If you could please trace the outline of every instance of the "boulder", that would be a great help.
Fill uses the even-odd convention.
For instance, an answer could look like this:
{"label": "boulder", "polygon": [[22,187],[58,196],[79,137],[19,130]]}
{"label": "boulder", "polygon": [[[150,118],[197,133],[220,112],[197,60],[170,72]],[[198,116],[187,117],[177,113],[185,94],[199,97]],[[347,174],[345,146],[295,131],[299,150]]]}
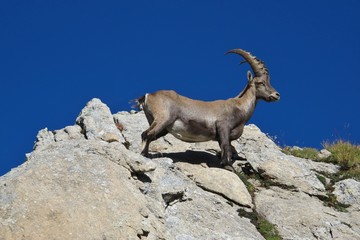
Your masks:
{"label": "boulder", "polygon": [[125,141],[119,130],[114,123],[114,119],[111,113],[109,108],[103,103],[102,103],[100,99],[95,98],[88,102],[85,108],[84,107],[76,120],[77,124],[82,127],[86,138],[90,140],[95,139],[99,139],[108,142],[116,141],[124,143]]}
{"label": "boulder", "polygon": [[333,193],[336,197],[338,201],[344,204],[349,205],[353,208],[355,208],[354,210],[360,211],[360,182],[357,181],[353,179],[346,179],[341,181],[340,181],[335,184]]}
{"label": "boulder", "polygon": [[330,156],[331,156],[331,152],[326,149],[322,149],[322,151],[321,149],[318,155],[319,158],[326,158]]}
{"label": "boulder", "polygon": [[206,190],[212,192],[219,194],[232,201],[242,206],[249,207],[253,207],[252,200],[251,196],[247,190],[245,185],[236,174],[223,169],[215,168],[209,168],[202,165],[179,162],[175,164],[182,172],[193,180],[197,185]]}

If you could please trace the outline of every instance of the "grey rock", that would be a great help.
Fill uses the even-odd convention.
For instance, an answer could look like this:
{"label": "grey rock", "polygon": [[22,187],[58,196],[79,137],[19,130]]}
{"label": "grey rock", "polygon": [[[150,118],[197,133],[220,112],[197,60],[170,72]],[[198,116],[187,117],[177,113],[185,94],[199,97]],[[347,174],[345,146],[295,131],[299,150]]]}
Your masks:
{"label": "grey rock", "polygon": [[304,166],[305,167],[318,173],[322,173],[333,174],[337,173],[340,169],[341,168],[337,165],[329,163],[322,162],[310,160],[308,159],[301,159],[301,161]]}
{"label": "grey rock", "polygon": [[318,179],[314,173],[307,168],[302,167],[301,165],[295,162],[291,161],[287,158],[283,158],[281,159],[275,159],[266,161],[261,164],[258,169],[262,175],[273,180],[274,181],[286,185],[290,187],[295,187],[300,190],[313,195],[325,195],[325,189],[322,183]]}
{"label": "grey rock", "polygon": [[49,131],[47,128],[43,128],[45,129],[40,130],[37,135],[36,137],[36,141],[34,146],[34,150],[35,149],[44,145],[46,145],[50,143],[55,142],[55,138],[53,132]]}
{"label": "grey rock", "polygon": [[254,125],[246,126],[242,137],[232,143],[241,159],[235,162],[234,169],[239,172],[246,168],[256,171],[264,178],[268,178],[282,186],[292,186],[296,188],[282,189],[277,187],[263,188],[260,179],[248,179],[255,189],[253,200],[240,179],[234,173],[220,168],[218,155],[220,150],[217,142],[211,141],[203,143],[185,143],[168,134],[150,145],[151,159],[140,156],[141,133],[149,127],[143,112],[119,112],[112,116],[109,108],[98,99],[92,99],[81,112],[75,125],[52,131],[45,129],[39,131],[33,152],[27,155],[27,162],[0,178],[0,240],[5,239],[264,239],[250,220],[240,215],[245,212],[258,213],[274,224],[284,239],[360,239],[358,182],[344,180],[336,184],[334,192],[340,202],[352,204],[344,213],[325,206],[319,199],[323,199],[327,193],[316,175],[325,172],[331,174],[338,172],[338,166],[284,155],[277,145]]}
{"label": "grey rock", "polygon": [[[79,125],[76,125],[72,126],[68,126],[62,129],[53,131],[49,131],[46,127],[38,132],[34,146],[34,150],[36,150],[39,148],[44,147],[51,143],[56,142],[62,141],[77,140],[85,139],[84,135],[82,133],[82,129]],[[32,154],[27,154],[30,155]]]}
{"label": "grey rock", "polygon": [[[173,238],[169,239],[263,239],[249,219],[240,217],[238,213],[238,205],[229,204],[228,200],[213,191],[198,187],[196,182],[190,178],[182,171],[178,171],[178,163],[174,164],[172,160],[168,158],[158,158],[153,160],[158,163],[156,170],[146,174],[150,179],[140,188],[156,203],[162,202],[163,211],[156,210],[162,213],[161,217],[164,221],[165,227]],[[150,204],[152,209],[157,204]],[[155,213],[155,208],[150,210]]]}
{"label": "grey rock", "polygon": [[107,142],[79,140],[80,141],[64,141],[51,143],[44,149],[33,152],[30,161],[0,178],[0,189],[1,203],[0,216],[2,220],[0,224],[0,239],[131,239],[143,233],[144,229],[155,235],[152,239],[167,238],[165,231],[161,231],[162,226],[151,213],[146,218],[142,214],[142,209],[147,203],[145,198],[134,186],[131,179],[131,173],[125,168],[107,159],[106,153],[109,146]]}
{"label": "grey rock", "polygon": [[116,126],[112,115],[109,108],[97,98],[95,98],[88,102],[86,106],[81,112],[77,118],[76,123],[83,128],[86,138],[90,140],[97,139],[103,140],[107,142],[117,141],[124,143],[125,141],[119,130]]}
{"label": "grey rock", "polygon": [[215,240],[220,239],[264,239],[257,231],[254,225],[246,218],[239,217],[234,207],[221,200],[215,195],[211,195],[210,193],[198,191],[190,192],[189,191],[192,201],[186,201],[180,204],[176,204],[168,207],[165,216],[165,227],[170,230],[171,235],[176,239],[211,239]]}
{"label": "grey rock", "polygon": [[142,112],[134,113],[124,112],[120,112],[113,115],[114,120],[122,130],[121,132],[125,139],[129,144],[129,150],[134,151],[132,152],[140,153],[141,147],[141,133],[147,128],[148,124],[144,113]]}
{"label": "grey rock", "polygon": [[221,195],[231,200],[240,205],[247,207],[253,207],[252,200],[251,196],[247,190],[245,185],[236,174],[223,169],[215,168],[206,168],[200,165],[180,162],[179,161],[176,165],[181,171],[192,179],[199,186],[207,190]]}
{"label": "grey rock", "polygon": [[350,205],[357,210],[360,211],[360,182],[357,181],[353,179],[347,179],[340,181],[335,184],[333,194],[337,197],[337,201],[338,201],[344,204]]}
{"label": "grey rock", "polygon": [[130,153],[122,144],[115,142],[109,143],[97,140],[79,140],[77,141],[63,141],[50,143],[44,148],[34,151],[31,155],[31,160],[0,178],[1,212],[0,239],[20,239],[24,237],[28,239],[136,239],[141,236],[151,239],[178,239],[185,236],[197,239],[263,239],[248,219],[240,217],[237,212],[239,207],[228,204],[228,200],[219,195],[199,188],[192,180],[176,169],[171,159],[164,159],[146,160],[157,166],[152,171],[133,176],[132,168],[127,165],[127,160],[121,160]]}
{"label": "grey rock", "polygon": [[353,214],[355,215],[335,211],[334,209],[324,206],[322,202],[318,199],[302,192],[291,192],[275,187],[268,189],[262,189],[255,193],[255,203],[258,213],[277,226],[277,228],[284,239],[360,239],[359,225],[358,220],[358,213]]}
{"label": "grey rock", "polygon": [[[171,158],[144,158],[135,151],[130,151],[119,141],[104,141],[104,132],[114,133],[114,128],[105,125],[116,125],[106,117],[99,117],[99,101],[95,100],[95,108],[90,102],[77,120],[81,124],[54,131],[41,130],[38,135],[37,146],[29,156],[27,162],[0,178],[0,239],[146,239],[264,239],[249,219],[239,216],[238,210],[242,207],[229,201],[239,202],[243,205],[251,205],[251,198],[245,201],[235,195],[240,189],[220,190],[213,190],[221,187],[221,182],[214,186],[202,187],[209,185],[206,181],[211,181],[211,177],[205,181],[201,178],[201,186],[178,169],[177,163]],[[229,181],[222,186],[243,188],[242,182],[232,173],[221,169],[209,170],[210,176]],[[207,161],[206,157],[217,158],[208,152],[199,161]],[[125,124],[123,133],[131,127]],[[129,141],[135,142],[128,135]],[[196,164],[194,168],[203,167]],[[163,141],[170,146],[168,140]],[[90,123],[96,119],[96,124]],[[191,149],[198,148],[194,145]]]}
{"label": "grey rock", "polygon": [[[243,137],[232,143],[237,151],[239,156],[245,159],[253,168],[264,176],[283,185],[294,186],[298,193],[284,190],[284,193],[297,194],[302,194],[302,196],[311,198],[315,202],[310,202],[315,209],[319,206],[323,207],[322,202],[316,198],[309,196],[326,196],[326,192],[324,187],[317,177],[317,174],[324,173],[333,174],[339,171],[339,167],[335,165],[289,156],[281,152],[281,150],[267,135],[263,133],[254,125],[245,126]],[[193,170],[202,167],[205,171],[214,167],[219,167],[218,163],[219,159],[215,154],[220,150],[216,142],[194,143],[193,144],[181,142],[169,134],[152,143],[150,149],[154,153],[153,157],[164,156],[169,157],[175,161],[176,166],[180,166],[180,170],[193,179],[201,187],[200,181],[195,179],[194,174],[181,168],[181,165],[192,164],[187,168]],[[330,225],[326,224],[318,226],[317,222],[312,222],[309,215],[309,221],[305,232],[309,235],[309,239],[316,235],[318,239],[327,239],[333,230],[333,236],[345,236],[350,238],[359,233],[358,227],[354,220],[359,216],[357,211],[352,211],[347,214],[341,213],[344,223],[339,225],[335,220]],[[133,114],[118,113],[117,117],[123,121],[126,129],[123,133],[126,139],[132,143],[134,152],[140,152],[141,133],[149,127],[143,112]],[[235,168],[238,172],[247,163],[242,160],[235,162]],[[278,226],[275,220],[276,227],[287,229],[289,224],[283,220]],[[261,189],[261,184],[256,180],[250,180],[257,189]],[[334,211],[330,208],[319,208],[326,216],[328,211]],[[278,217],[286,219],[284,215],[289,214],[290,210]],[[295,215],[301,218],[301,211],[305,211],[304,208]],[[136,126],[132,126],[131,122],[138,122]],[[301,229],[298,237],[301,239]],[[306,206],[306,201],[303,201],[304,207]],[[354,232],[350,231],[349,225]],[[287,235],[282,232],[283,237]],[[276,196],[277,199],[283,196]]]}
{"label": "grey rock", "polygon": [[330,156],[331,156],[331,152],[325,149],[322,149],[318,155],[319,158],[326,158]]}
{"label": "grey rock", "polygon": [[237,141],[233,141],[233,145],[237,151],[239,155],[247,160],[252,166],[256,170],[258,170],[259,166],[263,163],[271,159],[271,160],[285,157],[285,154],[281,154],[281,149],[256,126],[252,124],[245,126],[243,134]]}
{"label": "grey rock", "polygon": [[243,135],[236,141],[232,142],[239,155],[246,159],[254,169],[267,178],[271,179],[275,182],[294,187],[300,190],[313,195],[325,195],[325,189],[323,185],[316,176],[316,171],[333,173],[338,171],[337,167],[331,164],[321,163],[317,163],[310,160],[295,157],[284,154],[281,150],[266,134],[262,133],[258,127],[252,124],[245,126]]}
{"label": "grey rock", "polygon": [[73,140],[77,140],[84,139],[85,137],[82,133],[82,129],[79,125],[75,125],[73,126],[68,126],[63,129],[58,130],[54,131],[54,138],[56,142],[63,141]]}

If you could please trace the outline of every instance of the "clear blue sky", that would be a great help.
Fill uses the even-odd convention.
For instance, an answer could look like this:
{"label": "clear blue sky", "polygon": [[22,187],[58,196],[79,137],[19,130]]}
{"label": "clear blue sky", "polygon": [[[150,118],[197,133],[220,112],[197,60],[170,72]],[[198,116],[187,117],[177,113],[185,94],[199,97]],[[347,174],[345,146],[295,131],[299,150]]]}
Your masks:
{"label": "clear blue sky", "polygon": [[237,95],[246,84],[246,72],[250,67],[245,64],[239,66],[240,56],[223,54],[229,49],[242,48],[250,51],[264,61],[269,69],[272,84],[281,94],[281,102],[273,103],[260,102],[250,122],[259,126],[264,132],[276,137],[281,145],[294,145],[320,148],[323,141],[344,138],[360,144],[359,104],[360,74],[360,1],[355,0],[333,1],[208,1],[79,1],[75,0],[55,1],[21,1],[13,0],[0,2],[0,106],[1,112],[0,137],[0,175],[24,162],[26,152],[31,152],[38,131],[46,127],[53,131],[73,124],[79,112],[91,98],[98,97],[111,108],[113,113],[123,110],[130,110],[129,101],[145,93],[161,89],[173,89],[186,96],[204,100],[226,99]]}

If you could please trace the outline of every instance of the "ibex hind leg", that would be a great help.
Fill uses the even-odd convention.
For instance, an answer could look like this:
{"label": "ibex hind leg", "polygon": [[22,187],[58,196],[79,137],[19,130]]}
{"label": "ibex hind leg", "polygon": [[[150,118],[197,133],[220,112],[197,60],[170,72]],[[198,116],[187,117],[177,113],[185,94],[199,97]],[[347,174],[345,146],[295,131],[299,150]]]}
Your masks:
{"label": "ibex hind leg", "polygon": [[151,142],[161,137],[166,135],[168,132],[166,128],[169,124],[166,123],[168,122],[162,123],[158,123],[157,121],[153,121],[150,127],[145,131],[141,134],[142,140],[142,148],[141,155],[148,157],[149,155],[149,146]]}

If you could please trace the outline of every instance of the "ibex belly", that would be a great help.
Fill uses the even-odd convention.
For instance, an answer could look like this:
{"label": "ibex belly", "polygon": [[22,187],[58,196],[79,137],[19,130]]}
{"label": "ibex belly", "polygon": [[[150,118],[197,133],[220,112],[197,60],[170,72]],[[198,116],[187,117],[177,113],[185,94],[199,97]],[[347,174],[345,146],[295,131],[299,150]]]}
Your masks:
{"label": "ibex belly", "polygon": [[168,132],[178,139],[187,142],[202,142],[211,140],[215,139],[210,129],[207,129],[206,124],[199,123],[191,120],[186,123],[185,123],[181,120],[176,120],[176,121],[167,127]]}

